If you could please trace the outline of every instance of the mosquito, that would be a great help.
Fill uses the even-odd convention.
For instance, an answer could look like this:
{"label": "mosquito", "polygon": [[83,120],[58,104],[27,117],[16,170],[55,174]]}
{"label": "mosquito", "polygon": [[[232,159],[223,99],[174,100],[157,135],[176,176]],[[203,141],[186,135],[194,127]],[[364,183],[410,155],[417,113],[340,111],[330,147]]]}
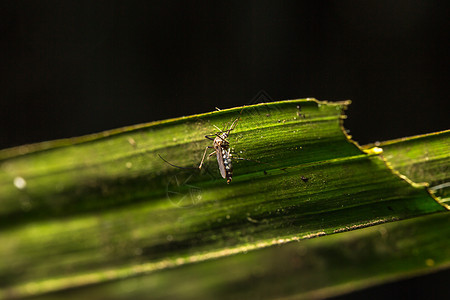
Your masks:
{"label": "mosquito", "polygon": [[227,139],[231,131],[236,127],[239,117],[234,120],[229,129],[215,133],[214,135],[206,135],[205,138],[213,141],[213,146],[207,146],[204,151],[202,159],[199,166],[200,170],[202,166],[208,149],[214,149],[213,153],[210,153],[208,157],[210,157],[216,154],[218,164],[221,175],[226,180],[228,185],[232,180],[232,176],[233,170],[231,157],[230,150],[230,144]]}
{"label": "mosquito", "polygon": [[[200,163],[198,169],[202,168],[208,149],[214,149],[214,151],[207,156],[210,157],[216,155],[219,168],[221,176],[226,180],[228,185],[232,180],[233,170],[230,149],[230,144],[227,139],[231,131],[234,130],[240,118],[239,115],[232,123],[228,129],[222,130],[215,125],[213,126],[220,131],[210,135],[205,135],[205,139],[206,138],[213,141],[213,146],[206,146]],[[185,169],[184,167],[180,167],[172,164],[167,161],[158,154],[160,158],[170,165],[174,167]]]}

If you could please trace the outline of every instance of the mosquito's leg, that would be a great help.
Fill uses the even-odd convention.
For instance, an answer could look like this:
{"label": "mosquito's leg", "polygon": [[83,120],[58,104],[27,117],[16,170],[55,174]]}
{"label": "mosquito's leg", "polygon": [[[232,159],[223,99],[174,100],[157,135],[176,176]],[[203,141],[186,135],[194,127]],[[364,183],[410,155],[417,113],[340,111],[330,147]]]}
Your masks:
{"label": "mosquito's leg", "polygon": [[[202,166],[204,161],[207,150],[213,148],[212,146],[207,146],[205,149],[202,159],[198,168],[201,169]],[[216,151],[212,152],[215,153],[215,152]]]}
{"label": "mosquito's leg", "polygon": [[233,156],[237,154],[235,153],[229,155],[235,160],[243,160],[247,161],[254,162],[267,165],[273,167],[271,168],[276,168],[283,171],[287,173],[286,168],[279,168],[274,166],[273,164],[265,162],[260,161],[255,159],[251,159],[245,158],[238,156]]}
{"label": "mosquito's leg", "polygon": [[233,159],[238,160],[244,160],[248,161],[255,162],[263,164],[267,164],[267,163],[252,159],[242,158],[244,157],[235,156],[235,154],[230,154],[230,157],[231,155]]}
{"label": "mosquito's leg", "polygon": [[221,133],[216,133],[215,135],[221,139],[223,141],[229,144],[229,141],[225,138],[219,135]]}
{"label": "mosquito's leg", "polygon": [[175,165],[171,163],[166,160],[159,154],[157,155],[165,162],[171,166],[174,167],[182,169],[195,169],[197,168],[187,167],[183,167]]}
{"label": "mosquito's leg", "polygon": [[213,134],[207,135],[205,135],[205,138],[212,140],[216,139],[214,138],[217,137],[221,138],[221,136],[219,136],[225,132],[227,131],[220,131]]}
{"label": "mosquito's leg", "polygon": [[219,136],[221,140],[227,144],[229,144],[229,141],[225,138],[221,136]]}

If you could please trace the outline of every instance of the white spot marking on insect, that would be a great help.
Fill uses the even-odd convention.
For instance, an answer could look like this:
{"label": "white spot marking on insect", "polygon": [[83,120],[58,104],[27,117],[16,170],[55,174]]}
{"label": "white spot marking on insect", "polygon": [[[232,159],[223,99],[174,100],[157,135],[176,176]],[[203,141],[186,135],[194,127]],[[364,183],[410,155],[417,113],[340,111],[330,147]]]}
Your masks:
{"label": "white spot marking on insect", "polygon": [[132,163],[130,162],[128,162],[124,165],[126,165],[126,168],[130,169],[132,167]]}
{"label": "white spot marking on insect", "polygon": [[26,180],[23,178],[19,176],[17,177],[15,177],[13,183],[14,181],[14,186],[19,189],[21,190],[25,188],[27,184]]}

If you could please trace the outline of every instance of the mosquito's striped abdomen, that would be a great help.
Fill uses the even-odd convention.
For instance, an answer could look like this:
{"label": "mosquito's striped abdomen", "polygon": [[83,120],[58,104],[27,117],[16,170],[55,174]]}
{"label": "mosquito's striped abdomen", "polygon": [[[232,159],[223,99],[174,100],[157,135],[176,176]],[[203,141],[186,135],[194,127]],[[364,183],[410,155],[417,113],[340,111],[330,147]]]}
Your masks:
{"label": "mosquito's striped abdomen", "polygon": [[223,162],[225,169],[225,173],[226,173],[224,178],[227,180],[227,183],[230,183],[232,179],[232,171],[233,171],[231,158],[230,156],[229,149],[227,152],[227,149],[223,148],[222,149],[222,154]]}

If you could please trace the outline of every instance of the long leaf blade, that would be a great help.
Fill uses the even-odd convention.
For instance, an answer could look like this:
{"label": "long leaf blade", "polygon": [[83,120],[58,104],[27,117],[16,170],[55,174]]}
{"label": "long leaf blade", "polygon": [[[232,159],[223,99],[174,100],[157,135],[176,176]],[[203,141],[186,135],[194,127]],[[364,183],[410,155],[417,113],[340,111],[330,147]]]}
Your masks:
{"label": "long leaf blade", "polygon": [[[393,174],[378,156],[366,154],[348,141],[341,128],[342,113],[348,102],[331,104],[312,100],[294,100],[234,109],[149,124],[71,140],[5,150],[0,153],[0,214],[1,218],[0,257],[10,257],[8,261],[0,262],[1,296],[27,296],[133,277],[188,264],[241,253],[291,241],[311,238],[444,210],[427,192],[424,187],[415,187]],[[216,164],[211,160],[204,171],[194,170],[208,141],[202,137],[211,133],[214,124],[222,129],[238,117],[242,118],[229,138],[235,153],[251,160],[236,160],[234,180],[229,186],[220,178]],[[175,165],[191,169],[174,168],[160,159],[158,154]]]}

